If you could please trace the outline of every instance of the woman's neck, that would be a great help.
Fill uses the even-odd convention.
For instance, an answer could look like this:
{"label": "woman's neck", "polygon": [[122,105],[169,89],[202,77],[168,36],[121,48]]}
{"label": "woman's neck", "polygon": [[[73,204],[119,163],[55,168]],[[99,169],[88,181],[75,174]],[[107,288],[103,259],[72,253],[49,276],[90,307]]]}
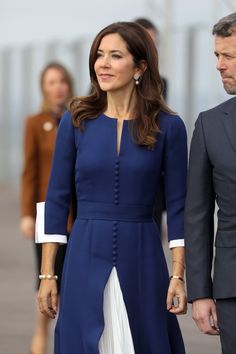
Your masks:
{"label": "woman's neck", "polygon": [[117,93],[110,93],[112,92],[107,93],[107,107],[104,113],[109,116],[114,118],[123,119],[133,119],[135,118],[137,99],[136,93],[134,90],[128,95],[124,95],[123,91],[122,94],[115,92]]}

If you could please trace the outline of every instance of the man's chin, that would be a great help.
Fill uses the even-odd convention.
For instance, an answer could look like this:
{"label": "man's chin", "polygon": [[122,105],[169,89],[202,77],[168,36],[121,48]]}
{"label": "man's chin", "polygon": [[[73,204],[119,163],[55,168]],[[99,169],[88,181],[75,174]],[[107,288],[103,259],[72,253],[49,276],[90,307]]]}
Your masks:
{"label": "man's chin", "polygon": [[224,88],[227,93],[231,95],[236,95],[236,84],[235,86],[231,86],[224,84]]}

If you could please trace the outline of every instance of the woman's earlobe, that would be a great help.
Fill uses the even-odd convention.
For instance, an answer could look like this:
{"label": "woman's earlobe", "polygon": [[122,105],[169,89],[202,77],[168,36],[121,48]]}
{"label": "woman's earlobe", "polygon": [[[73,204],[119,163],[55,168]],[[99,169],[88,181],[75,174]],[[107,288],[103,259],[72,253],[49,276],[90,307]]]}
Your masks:
{"label": "woman's earlobe", "polygon": [[140,81],[140,77],[142,77],[138,74],[137,73],[134,77],[135,83],[137,85],[139,85]]}

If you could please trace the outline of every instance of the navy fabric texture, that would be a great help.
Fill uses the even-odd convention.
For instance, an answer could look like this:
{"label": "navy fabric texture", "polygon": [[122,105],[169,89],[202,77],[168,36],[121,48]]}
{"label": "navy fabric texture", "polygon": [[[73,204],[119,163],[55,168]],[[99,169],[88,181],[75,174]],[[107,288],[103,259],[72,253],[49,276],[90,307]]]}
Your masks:
{"label": "navy fabric texture", "polygon": [[168,286],[168,271],[157,227],[152,217],[154,203],[158,193],[161,175],[164,175],[169,241],[183,238],[183,215],[186,190],[187,146],[186,131],[182,120],[176,115],[159,114],[158,120],[161,131],[154,149],[152,150],[134,144],[128,128],[132,121],[124,120],[119,156],[117,152],[117,120],[102,114],[97,118],[86,121],[85,130],[81,132],[73,126],[70,113],[66,112],[59,126],[49,186],[45,208],[45,234],[66,234],[67,217],[69,211],[71,188],[75,182],[78,204],[77,216],[68,243],[62,278],[60,309],[55,335],[55,354],[99,354],[98,344],[104,328],[103,307],[103,292],[112,268],[116,267],[127,311],[136,354],[185,354],[185,349],[176,317],[166,310],[166,298]]}

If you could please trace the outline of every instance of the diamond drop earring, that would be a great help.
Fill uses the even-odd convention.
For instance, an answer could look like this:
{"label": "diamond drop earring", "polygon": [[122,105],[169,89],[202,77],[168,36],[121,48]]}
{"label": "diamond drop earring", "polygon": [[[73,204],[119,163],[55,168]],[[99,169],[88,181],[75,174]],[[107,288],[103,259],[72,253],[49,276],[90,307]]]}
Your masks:
{"label": "diamond drop earring", "polygon": [[140,75],[139,77],[135,76],[134,75],[135,84],[138,85],[139,85],[140,81]]}

